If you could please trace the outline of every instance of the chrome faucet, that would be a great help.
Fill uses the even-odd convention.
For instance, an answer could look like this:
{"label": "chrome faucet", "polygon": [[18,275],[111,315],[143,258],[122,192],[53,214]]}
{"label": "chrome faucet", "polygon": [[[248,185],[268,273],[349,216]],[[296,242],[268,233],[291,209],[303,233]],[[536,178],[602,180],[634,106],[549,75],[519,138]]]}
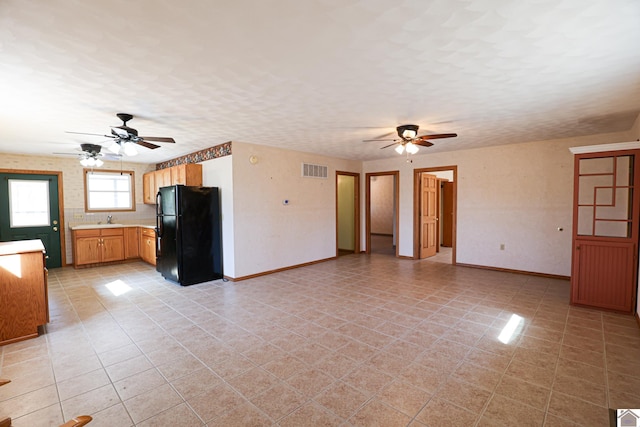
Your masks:
{"label": "chrome faucet", "polygon": [[107,224],[112,224],[112,215],[108,215],[107,218]]}

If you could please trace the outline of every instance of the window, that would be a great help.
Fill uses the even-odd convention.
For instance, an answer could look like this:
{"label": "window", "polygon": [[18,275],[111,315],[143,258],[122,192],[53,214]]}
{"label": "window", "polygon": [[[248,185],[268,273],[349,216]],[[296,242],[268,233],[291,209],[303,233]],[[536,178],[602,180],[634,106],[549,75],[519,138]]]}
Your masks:
{"label": "window", "polygon": [[109,171],[105,170],[97,171],[90,169],[84,169],[85,197],[85,211],[89,212],[94,211],[135,211],[134,171]]}
{"label": "window", "polygon": [[23,227],[29,227],[46,226],[50,225],[49,204],[49,180],[27,180],[9,179],[8,184],[10,215],[10,228]]}

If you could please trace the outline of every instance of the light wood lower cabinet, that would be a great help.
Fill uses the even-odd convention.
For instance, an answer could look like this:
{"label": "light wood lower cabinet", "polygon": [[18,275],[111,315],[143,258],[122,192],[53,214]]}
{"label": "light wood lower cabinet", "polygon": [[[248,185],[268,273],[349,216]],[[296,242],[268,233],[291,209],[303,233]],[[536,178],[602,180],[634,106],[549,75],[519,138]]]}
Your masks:
{"label": "light wood lower cabinet", "polygon": [[30,240],[26,241],[6,242],[0,243],[0,305],[0,346],[14,342],[38,336],[38,327],[45,324],[49,321],[47,278],[44,256],[44,246],[40,240]]}
{"label": "light wood lower cabinet", "polygon": [[155,230],[146,228],[140,228],[140,255],[143,260],[153,265],[156,265],[156,241]]}
{"label": "light wood lower cabinet", "polygon": [[103,228],[72,230],[74,268],[79,268],[94,265],[140,259],[156,266],[156,245],[155,230],[151,228],[137,227],[109,228]]}
{"label": "light wood lower cabinet", "polygon": [[139,227],[125,227],[124,230],[124,243],[125,259],[132,259],[140,257],[140,248]]}
{"label": "light wood lower cabinet", "polygon": [[99,228],[95,229],[72,230],[73,244],[73,251],[74,267],[117,261],[121,261],[125,259],[124,240],[124,235],[123,228]]}

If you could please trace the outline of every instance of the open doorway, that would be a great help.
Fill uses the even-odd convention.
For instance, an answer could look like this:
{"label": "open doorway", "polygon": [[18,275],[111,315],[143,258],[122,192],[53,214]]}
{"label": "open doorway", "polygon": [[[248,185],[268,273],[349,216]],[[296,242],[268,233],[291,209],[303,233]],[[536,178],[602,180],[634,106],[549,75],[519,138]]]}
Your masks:
{"label": "open doorway", "polygon": [[441,167],[414,169],[414,259],[422,259],[427,258],[432,261],[454,264],[456,263],[456,234],[457,212],[457,166],[445,166]]}
{"label": "open doorway", "polygon": [[346,255],[360,252],[360,199],[359,195],[360,183],[360,175],[356,173],[336,171],[336,256]]}
{"label": "open doorway", "polygon": [[398,256],[398,210],[399,176],[399,171],[366,173],[366,254],[374,253]]}

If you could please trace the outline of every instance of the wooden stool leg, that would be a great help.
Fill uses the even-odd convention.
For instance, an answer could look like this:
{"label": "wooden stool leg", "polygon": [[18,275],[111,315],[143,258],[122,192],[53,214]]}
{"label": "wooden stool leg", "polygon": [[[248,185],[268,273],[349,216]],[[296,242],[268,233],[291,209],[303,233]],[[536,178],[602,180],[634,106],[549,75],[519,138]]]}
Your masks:
{"label": "wooden stool leg", "polygon": [[[3,418],[5,419],[0,419],[0,427],[11,427],[11,418]],[[6,379],[1,379],[0,377],[0,386],[2,386],[11,382],[10,380]]]}
{"label": "wooden stool leg", "polygon": [[79,427],[84,426],[90,422],[91,420],[92,422],[92,416],[83,415],[82,416],[78,416],[69,421],[64,424],[63,424],[59,427]]}

